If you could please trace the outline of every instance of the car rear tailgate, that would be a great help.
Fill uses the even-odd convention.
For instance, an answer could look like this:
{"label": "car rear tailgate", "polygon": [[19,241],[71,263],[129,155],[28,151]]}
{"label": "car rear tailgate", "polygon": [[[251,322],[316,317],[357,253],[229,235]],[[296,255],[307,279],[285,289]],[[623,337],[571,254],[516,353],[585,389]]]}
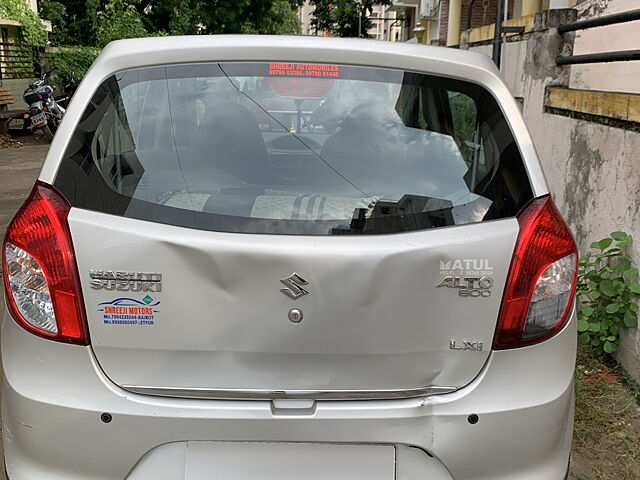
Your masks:
{"label": "car rear tailgate", "polygon": [[[106,374],[121,387],[143,387],[170,394],[172,389],[189,395],[233,396],[234,392],[274,392],[361,391],[370,396],[386,396],[381,392],[417,390],[429,387],[457,388],[466,385],[479,373],[489,353],[518,226],[515,219],[392,235],[357,237],[332,237],[245,235],[200,231],[73,209],[69,218],[81,278],[93,350]],[[104,288],[92,288],[91,272],[127,272],[131,275],[154,273],[162,275],[161,287],[136,281],[122,281],[124,288],[138,291],[119,291],[106,280]],[[280,280],[295,272],[307,281],[305,294],[294,300],[280,291],[286,287]],[[466,278],[476,278],[488,277],[492,286],[483,290],[487,296],[464,296],[465,289],[456,284]],[[288,312],[297,307],[305,315],[300,323],[289,321]]]}

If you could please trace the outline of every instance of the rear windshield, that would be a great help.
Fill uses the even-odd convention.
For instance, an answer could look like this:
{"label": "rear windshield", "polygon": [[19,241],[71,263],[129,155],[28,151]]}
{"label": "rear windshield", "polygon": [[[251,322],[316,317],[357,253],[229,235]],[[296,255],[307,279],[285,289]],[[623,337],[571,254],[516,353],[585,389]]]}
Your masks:
{"label": "rear windshield", "polygon": [[483,87],[463,81],[398,70],[323,64],[233,62],[173,65],[124,71],[111,76],[98,88],[72,136],[54,184],[73,206],[127,217],[205,230],[251,233],[332,235],[341,234],[383,234],[484,221],[513,216],[533,196],[516,142],[494,98]]}

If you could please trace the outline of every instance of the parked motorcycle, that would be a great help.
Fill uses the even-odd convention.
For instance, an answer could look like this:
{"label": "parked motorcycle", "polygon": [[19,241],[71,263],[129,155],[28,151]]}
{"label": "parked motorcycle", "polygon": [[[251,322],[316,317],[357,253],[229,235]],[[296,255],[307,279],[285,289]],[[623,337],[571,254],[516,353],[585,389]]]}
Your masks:
{"label": "parked motorcycle", "polygon": [[62,107],[66,109],[80,82],[75,78],[75,74],[71,73],[70,75],[65,77],[62,81],[62,86],[64,93],[64,95],[55,98],[57,104]]}
{"label": "parked motorcycle", "polygon": [[44,73],[41,78],[30,84],[24,92],[23,97],[26,104],[30,106],[23,116],[26,128],[33,132],[37,130],[42,130],[46,138],[51,141],[65,113],[65,109],[55,101],[53,94],[55,88],[48,84],[46,80],[52,74],[55,68]]}

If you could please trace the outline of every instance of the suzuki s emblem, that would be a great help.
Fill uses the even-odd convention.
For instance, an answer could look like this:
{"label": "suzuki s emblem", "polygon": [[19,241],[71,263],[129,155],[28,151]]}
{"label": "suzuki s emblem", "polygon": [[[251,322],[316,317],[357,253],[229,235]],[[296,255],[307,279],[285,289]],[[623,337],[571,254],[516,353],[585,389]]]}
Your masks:
{"label": "suzuki s emblem", "polygon": [[309,284],[308,282],[295,272],[287,277],[280,280],[280,281],[289,288],[283,288],[279,290],[292,299],[296,299],[304,295],[310,293],[302,287]]}

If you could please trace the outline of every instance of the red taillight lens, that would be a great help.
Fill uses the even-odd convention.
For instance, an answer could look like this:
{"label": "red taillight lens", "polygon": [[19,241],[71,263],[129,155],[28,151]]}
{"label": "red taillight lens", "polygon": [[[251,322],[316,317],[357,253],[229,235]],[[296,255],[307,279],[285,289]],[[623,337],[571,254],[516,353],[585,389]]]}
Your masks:
{"label": "red taillight lens", "polygon": [[577,250],[575,242],[569,229],[555,207],[549,196],[532,200],[518,216],[520,231],[510,268],[493,345],[493,349],[505,349],[519,347],[540,342],[558,333],[565,325],[569,317],[575,294],[577,271]]}
{"label": "red taillight lens", "polygon": [[70,206],[51,186],[38,182],[8,227],[2,247],[3,277],[8,307],[13,318],[24,328],[43,337],[64,342],[86,345],[89,341],[81,290],[67,219]]}

